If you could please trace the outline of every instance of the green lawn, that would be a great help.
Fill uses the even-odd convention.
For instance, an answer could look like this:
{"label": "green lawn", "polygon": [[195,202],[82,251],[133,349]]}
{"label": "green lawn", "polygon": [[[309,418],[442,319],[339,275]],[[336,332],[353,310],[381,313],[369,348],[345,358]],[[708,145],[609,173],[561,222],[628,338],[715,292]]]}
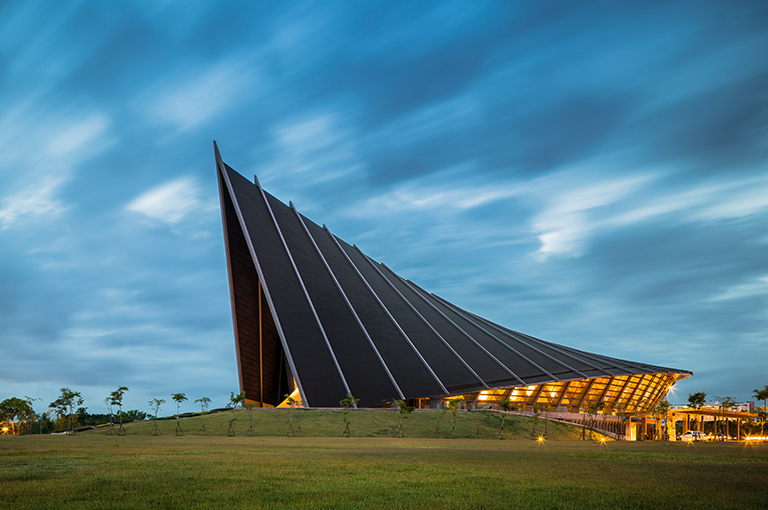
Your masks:
{"label": "green lawn", "polygon": [[[242,409],[235,410],[233,428],[236,436],[246,435],[252,417],[254,434],[258,436],[287,436],[290,409],[263,408],[252,410],[251,414]],[[300,424],[303,435],[309,437],[340,437],[344,429],[342,410],[306,409],[293,411],[294,431]],[[349,411],[351,437],[376,437],[383,438],[392,436],[393,418],[399,424],[394,411],[385,409],[361,409]],[[440,437],[446,438],[451,435],[451,412],[442,414],[435,410],[419,410],[408,415],[403,420],[404,437],[434,438],[437,424],[440,419]],[[461,411],[454,430],[457,438],[476,438],[479,427],[481,439],[497,439],[502,415],[494,412],[471,412]],[[505,426],[505,439],[530,439],[533,431],[534,419],[524,416],[507,416]],[[210,436],[226,436],[233,413],[229,411],[205,415],[206,433]],[[546,425],[547,438],[559,440],[578,439],[581,429],[572,425],[549,421]],[[153,425],[152,420],[127,424],[125,428],[128,435],[150,435]],[[203,422],[200,416],[181,419],[182,431],[187,435],[197,435]],[[164,419],[158,421],[159,435],[174,435],[177,421]],[[536,436],[545,433],[545,421],[541,418],[536,424]],[[107,432],[103,429],[87,434]]]}
{"label": "green lawn", "polygon": [[115,436],[84,434],[76,436],[4,436],[0,438],[0,508],[81,508],[98,509],[121,508],[497,508],[651,508],[655,509],[696,508],[765,508],[768,504],[768,445],[707,443],[703,444],[555,441],[465,439],[286,437]]}

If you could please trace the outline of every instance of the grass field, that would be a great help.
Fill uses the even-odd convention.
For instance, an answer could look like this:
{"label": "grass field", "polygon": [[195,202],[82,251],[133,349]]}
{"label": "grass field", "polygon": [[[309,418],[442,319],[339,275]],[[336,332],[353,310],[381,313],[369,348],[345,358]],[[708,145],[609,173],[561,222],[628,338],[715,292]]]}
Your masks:
{"label": "grass field", "polygon": [[768,503],[768,445],[705,443],[700,444],[560,441],[445,439],[233,437],[113,436],[85,434],[74,436],[3,436],[0,440],[0,508],[26,509],[49,508],[101,509],[134,508],[554,508],[571,509],[618,508],[688,509],[765,508]]}
{"label": "grass field", "polygon": [[[289,425],[289,409],[264,408],[252,410],[250,416],[247,410],[237,409],[234,414],[233,430],[237,436],[246,435],[252,419],[253,429],[256,436],[286,436]],[[340,437],[344,429],[342,410],[320,409],[307,410],[294,410],[293,415],[293,426],[296,431],[300,425],[304,437]],[[392,436],[393,418],[397,426],[399,422],[392,410],[379,409],[350,410],[350,432],[352,437],[375,437],[384,438]],[[405,438],[435,438],[436,425],[440,419],[440,437],[445,438],[451,435],[451,414],[432,410],[420,410],[408,415],[403,420],[403,429]],[[482,439],[497,439],[500,427],[501,414],[492,412],[459,412],[455,430],[456,438],[477,438],[478,428]],[[505,426],[505,439],[531,438],[535,420],[526,416],[507,416]],[[210,436],[226,436],[233,414],[229,411],[205,415],[206,434]],[[572,425],[550,421],[546,425],[547,438],[559,440],[578,439],[581,429]],[[124,426],[128,435],[150,435],[153,425],[152,419],[141,422],[134,422]],[[180,419],[183,432],[187,435],[197,435],[203,422],[201,416]],[[158,421],[159,435],[174,435],[177,421],[165,419]],[[545,433],[545,421],[540,419],[536,425],[536,436]],[[106,429],[87,433],[106,433]]]}

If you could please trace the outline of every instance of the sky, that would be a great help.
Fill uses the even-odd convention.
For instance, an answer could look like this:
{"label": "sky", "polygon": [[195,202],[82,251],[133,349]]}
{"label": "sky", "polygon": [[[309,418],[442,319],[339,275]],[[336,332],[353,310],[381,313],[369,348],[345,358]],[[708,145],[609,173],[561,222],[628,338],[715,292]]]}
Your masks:
{"label": "sky", "polygon": [[194,400],[207,395],[219,408],[239,389],[213,145],[216,139],[225,162],[315,221],[424,288],[497,323],[550,341],[614,357],[693,371],[670,395],[671,404],[684,403],[692,391],[744,401],[768,379],[768,1],[612,2],[96,2],[12,0],[0,4],[0,399],[29,396],[41,412],[67,387],[80,392],[90,413],[105,413],[104,397],[120,386],[127,386],[124,409],[150,410],[146,401],[184,391],[189,399],[181,411],[195,410]]}

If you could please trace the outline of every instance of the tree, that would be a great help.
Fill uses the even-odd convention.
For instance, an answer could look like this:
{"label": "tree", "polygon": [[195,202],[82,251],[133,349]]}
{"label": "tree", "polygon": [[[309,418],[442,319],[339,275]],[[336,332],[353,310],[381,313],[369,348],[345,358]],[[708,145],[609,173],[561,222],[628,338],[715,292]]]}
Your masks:
{"label": "tree", "polygon": [[507,415],[506,413],[510,412],[514,409],[513,403],[509,400],[504,400],[498,403],[498,404],[504,412],[502,415],[501,426],[500,431],[497,438],[502,440],[505,438],[504,431],[505,420]]}
{"label": "tree", "polygon": [[235,434],[232,423],[236,421],[235,414],[235,409],[241,404],[245,401],[245,393],[244,391],[237,394],[231,391],[230,401],[227,406],[232,410],[232,418],[229,422],[229,426],[227,435],[231,437],[236,435]]}
{"label": "tree", "polygon": [[135,421],[142,421],[147,418],[148,414],[139,410],[133,409],[127,411],[123,414],[126,419],[132,422]]}
{"label": "tree", "polygon": [[537,425],[539,418],[541,414],[541,410],[535,403],[532,408],[534,418],[534,422],[531,434],[531,439],[537,439],[536,432]]}
{"label": "tree", "polygon": [[286,401],[289,406],[289,427],[287,433],[288,437],[292,437],[296,435],[302,438],[302,433],[301,429],[300,420],[297,420],[297,430],[294,434],[293,423],[293,412],[294,408],[303,407],[303,402],[299,399],[295,399],[289,394],[285,394]]}
{"label": "tree", "polygon": [[257,406],[253,402],[245,401],[243,406],[247,409],[249,417],[249,427],[245,435],[251,437],[255,435],[255,432],[253,428],[252,419],[252,415],[253,409]]}
{"label": "tree", "polygon": [[157,415],[160,409],[161,405],[165,403],[164,399],[151,398],[148,402],[154,413],[154,425],[150,435],[158,436]]}
{"label": "tree", "polygon": [[171,395],[172,399],[176,402],[177,406],[177,412],[176,417],[177,425],[175,433],[176,436],[184,436],[184,434],[180,424],[180,417],[179,412],[181,403],[188,400],[185,393],[176,393]]}
{"label": "tree", "polygon": [[343,410],[344,420],[345,424],[345,428],[343,432],[342,437],[350,437],[350,429],[349,408],[351,407],[356,408],[359,401],[360,400],[356,398],[350,393],[348,393],[345,398],[340,401],[340,404]]}
{"label": "tree", "polygon": [[438,438],[440,437],[440,425],[443,418],[448,410],[447,406],[446,406],[442,403],[441,402],[441,406],[438,412],[438,417],[435,432],[435,437]]}
{"label": "tree", "polygon": [[[730,438],[729,427],[729,422],[725,415],[726,411],[734,407],[736,403],[735,399],[729,396],[723,397],[714,396],[715,400],[719,402],[719,406],[718,407],[722,417],[720,429],[724,429],[724,433],[722,435],[722,440],[726,441]],[[717,436],[717,430],[715,430]]]}
{"label": "tree", "polygon": [[404,438],[403,420],[406,416],[414,411],[414,406],[408,406],[405,400],[393,400],[397,410],[397,414],[399,417],[399,429],[394,432],[393,437]]}
{"label": "tree", "polygon": [[[763,414],[761,417],[762,428],[761,431],[761,437],[765,437],[765,425],[766,421],[765,417],[768,412],[768,403],[767,405],[768,397],[768,385],[766,385],[763,390],[754,389],[753,395],[756,400],[762,400],[764,404],[762,408]],[[758,415],[760,415],[760,410],[758,410]]]}
{"label": "tree", "polygon": [[[0,402],[0,421],[5,421],[11,425],[11,434],[15,435],[23,433],[23,423],[33,420],[34,412],[29,401],[16,397],[12,397]],[[18,427],[15,425],[18,420]]]}
{"label": "tree", "polygon": [[80,393],[73,391],[68,388],[61,388],[61,395],[53,402],[48,407],[55,411],[60,419],[66,416],[67,432],[69,435],[75,434],[75,417],[74,410],[76,406],[82,405],[84,401]]}
{"label": "tree", "polygon": [[204,421],[206,412],[208,411],[211,399],[207,397],[203,397],[195,400],[194,402],[199,404],[201,408],[201,413],[202,423],[201,427],[198,432],[198,434],[203,434],[201,435],[206,436],[207,434]]}
{"label": "tree", "polygon": [[118,432],[119,435],[125,435],[125,430],[123,426],[123,415],[122,411],[123,397],[125,392],[128,391],[128,387],[120,386],[118,389],[110,393],[110,404],[118,406],[119,410],[119,420],[120,420]]}
{"label": "tree", "polygon": [[768,419],[768,412],[765,407],[758,409],[757,414],[762,426],[761,429],[761,441],[766,440],[765,433],[765,424]]}
{"label": "tree", "polygon": [[705,404],[706,400],[706,393],[702,392],[693,393],[693,394],[689,393],[688,400],[690,407],[697,410],[701,408]]}
{"label": "tree", "polygon": [[[653,411],[654,416],[657,418],[659,426],[657,434],[660,440],[664,440],[664,441],[669,439],[667,421],[670,409],[670,403],[665,399],[656,406]],[[662,420],[665,423],[662,426]]]}
{"label": "tree", "polygon": [[[548,404],[544,404],[543,409],[545,415],[544,423],[545,429],[543,438],[547,438],[548,434],[549,413],[552,407]],[[605,403],[604,402],[600,402],[597,406],[602,405],[602,407],[598,407],[602,410],[603,407],[605,407]]]}
{"label": "tree", "polygon": [[619,402],[614,405],[613,408],[616,414],[621,420],[621,429],[622,433],[618,437],[619,440],[625,440],[627,434],[625,417],[627,409],[627,402]]}
{"label": "tree", "polygon": [[450,399],[448,401],[448,409],[452,415],[452,422],[451,437],[455,439],[455,426],[458,420],[458,411],[460,407],[460,403],[464,400],[461,396],[456,398]]}
{"label": "tree", "polygon": [[104,400],[105,404],[106,404],[108,413],[109,421],[108,435],[112,434],[113,425],[113,421],[112,402],[111,396],[107,396]]}

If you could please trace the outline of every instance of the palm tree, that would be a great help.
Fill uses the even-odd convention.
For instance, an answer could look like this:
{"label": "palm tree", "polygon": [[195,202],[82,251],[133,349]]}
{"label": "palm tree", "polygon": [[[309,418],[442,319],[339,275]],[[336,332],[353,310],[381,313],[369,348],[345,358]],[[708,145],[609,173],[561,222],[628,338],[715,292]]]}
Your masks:
{"label": "palm tree", "polygon": [[180,425],[179,409],[181,403],[188,400],[185,393],[176,393],[171,395],[172,399],[177,403],[177,412],[176,416],[177,420],[177,427],[175,433],[176,436],[184,436],[183,430]]}
{"label": "palm tree", "polygon": [[[761,416],[762,425],[761,434],[762,437],[765,437],[765,430],[766,414],[768,411],[768,404],[766,403],[768,400],[768,385],[766,385],[763,390],[754,389],[753,395],[756,400],[762,400],[764,404],[762,410],[763,412]],[[760,415],[759,409],[758,414]]]}
{"label": "palm tree", "polygon": [[698,393],[689,394],[688,398],[689,406],[694,409],[698,410],[703,406],[706,401],[706,393],[702,392],[696,392]]}
{"label": "palm tree", "polygon": [[666,424],[662,429],[661,422],[662,420],[666,421],[669,413],[670,407],[669,401],[665,399],[657,405],[653,412],[658,421],[659,425],[657,433],[660,440],[667,440],[668,438],[667,428]]}
{"label": "palm tree", "polygon": [[154,412],[154,425],[150,435],[158,435],[157,416],[159,410],[161,405],[166,401],[163,399],[151,398],[148,402],[150,406]]}
{"label": "palm tree", "polygon": [[203,397],[198,399],[193,402],[200,404],[201,409],[201,413],[202,425],[197,434],[207,435],[204,420],[205,415],[208,410],[211,399],[207,397]]}
{"label": "palm tree", "polygon": [[236,420],[235,415],[235,409],[241,404],[245,401],[245,393],[244,391],[237,394],[231,391],[230,401],[228,405],[232,411],[232,418],[229,422],[229,426],[228,428],[227,435],[231,437],[236,435],[235,434],[232,423]]}

